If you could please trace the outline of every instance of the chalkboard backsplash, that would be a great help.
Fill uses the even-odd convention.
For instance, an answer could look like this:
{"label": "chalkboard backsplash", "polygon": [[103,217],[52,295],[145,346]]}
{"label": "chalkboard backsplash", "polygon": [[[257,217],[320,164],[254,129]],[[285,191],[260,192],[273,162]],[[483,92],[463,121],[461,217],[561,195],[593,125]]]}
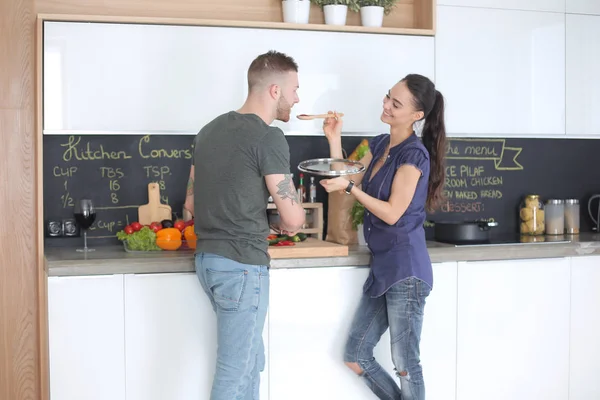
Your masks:
{"label": "chalkboard backsplash", "polygon": [[[192,135],[104,135],[77,136],[45,135],[44,140],[44,219],[60,220],[72,217],[74,200],[84,197],[92,198],[97,208],[97,218],[88,236],[95,243],[116,242],[115,233],[128,223],[137,219],[137,206],[147,203],[147,182],[159,181],[162,201],[171,205],[174,212],[181,212],[190,165]],[[484,219],[498,222],[497,233],[518,233],[518,205],[524,195],[538,194],[543,198],[575,198],[581,201],[581,231],[590,231],[592,225],[587,213],[587,201],[591,195],[600,193],[600,162],[595,161],[600,153],[600,140],[584,139],[570,139],[456,138],[449,141],[447,156],[446,202],[441,210],[429,215],[428,221],[450,221]],[[322,137],[288,136],[292,166],[297,183],[298,173],[296,167],[300,161],[312,158],[327,157],[329,153],[327,141]],[[362,137],[346,137],[343,144],[348,155],[360,142]],[[317,201],[327,204],[327,195],[318,184]],[[308,187],[310,177],[306,176],[305,183]],[[432,236],[432,230],[428,228],[428,237]]]}

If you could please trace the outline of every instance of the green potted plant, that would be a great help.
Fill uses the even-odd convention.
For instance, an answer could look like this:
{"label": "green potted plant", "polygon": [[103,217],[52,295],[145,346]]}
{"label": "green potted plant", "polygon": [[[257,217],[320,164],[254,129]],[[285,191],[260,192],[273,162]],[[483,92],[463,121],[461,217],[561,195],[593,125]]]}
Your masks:
{"label": "green potted plant", "polygon": [[345,25],[346,23],[347,11],[349,7],[352,9],[356,9],[358,0],[311,0],[311,2],[323,8],[325,19],[325,23],[329,25]]}
{"label": "green potted plant", "polygon": [[357,0],[351,7],[352,11],[360,12],[361,16],[361,22],[363,26],[374,27],[381,27],[383,23],[383,16],[389,14],[395,6],[398,0]]}

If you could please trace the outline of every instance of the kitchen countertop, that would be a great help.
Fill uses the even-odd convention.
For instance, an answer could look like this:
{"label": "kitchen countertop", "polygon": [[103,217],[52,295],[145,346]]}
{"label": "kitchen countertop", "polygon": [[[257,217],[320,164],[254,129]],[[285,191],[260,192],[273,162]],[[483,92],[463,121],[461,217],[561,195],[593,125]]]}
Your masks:
{"label": "kitchen countertop", "polygon": [[[121,245],[97,246],[95,252],[86,253],[77,252],[71,247],[49,247],[45,249],[48,273],[49,276],[76,276],[118,274],[194,272],[192,251],[160,252],[149,254],[126,253]],[[594,233],[581,233],[583,234],[564,237],[571,242],[554,242],[550,241],[531,243],[516,243],[510,244],[457,246],[436,242],[427,242],[430,258],[433,263],[462,261],[479,261],[566,257],[590,255],[600,255],[600,234]],[[289,259],[276,259],[271,261],[271,269],[330,267],[357,266],[369,266],[370,253],[366,246],[350,246],[348,256],[340,257]],[[547,240],[563,239],[558,237]]]}

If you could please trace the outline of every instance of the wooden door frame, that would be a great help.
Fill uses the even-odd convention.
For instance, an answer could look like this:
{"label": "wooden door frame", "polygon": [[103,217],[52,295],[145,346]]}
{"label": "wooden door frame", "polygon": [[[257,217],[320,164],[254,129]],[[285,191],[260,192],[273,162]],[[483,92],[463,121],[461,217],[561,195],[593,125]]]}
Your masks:
{"label": "wooden door frame", "polygon": [[49,400],[50,395],[49,368],[49,339],[48,316],[48,277],[47,264],[44,252],[44,233],[43,182],[43,78],[43,20],[38,17],[35,23],[35,94],[35,144],[36,167],[35,174],[36,189],[37,234],[37,263],[38,275],[37,290],[38,302],[39,346],[39,367],[41,400]]}

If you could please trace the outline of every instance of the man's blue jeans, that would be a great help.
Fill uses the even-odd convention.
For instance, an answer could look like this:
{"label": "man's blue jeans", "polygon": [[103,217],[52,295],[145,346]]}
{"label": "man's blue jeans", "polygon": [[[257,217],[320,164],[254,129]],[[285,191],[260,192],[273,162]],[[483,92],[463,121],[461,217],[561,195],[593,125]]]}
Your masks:
{"label": "man's blue jeans", "polygon": [[241,264],[233,260],[209,253],[200,253],[195,256],[196,273],[203,288],[210,300],[217,317],[217,336],[218,340],[217,361],[210,400],[259,400],[260,372],[264,370],[265,362],[264,347],[262,336],[269,300],[269,272],[267,266]]}

